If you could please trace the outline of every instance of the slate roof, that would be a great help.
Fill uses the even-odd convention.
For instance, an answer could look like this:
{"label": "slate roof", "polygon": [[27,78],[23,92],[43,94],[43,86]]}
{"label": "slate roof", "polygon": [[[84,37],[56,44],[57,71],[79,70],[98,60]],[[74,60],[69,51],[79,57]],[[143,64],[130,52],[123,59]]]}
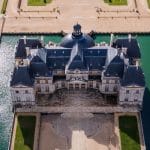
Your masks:
{"label": "slate roof", "polygon": [[121,85],[124,86],[132,86],[136,85],[134,86],[139,86],[144,87],[145,85],[145,80],[143,72],[141,68],[141,67],[132,66],[128,66],[125,71],[123,78],[121,81]]}
{"label": "slate roof", "polygon": [[90,48],[88,49],[84,49],[84,50],[83,54],[85,59],[85,63],[86,63],[90,71],[91,70],[101,70],[105,69],[103,67],[105,66],[107,55],[108,50],[106,49],[102,49],[96,48],[98,49],[94,48]]}
{"label": "slate roof", "polygon": [[29,47],[33,49],[38,48],[42,48],[42,44],[41,44],[40,40],[36,39],[28,39],[27,37],[26,42],[25,44],[24,39],[19,39],[18,44],[16,48],[15,58],[20,58],[25,59],[27,57],[26,54],[26,47]]}
{"label": "slate roof", "polygon": [[81,47],[77,44],[73,47],[71,54],[70,59],[67,65],[69,67],[66,69],[71,70],[79,69],[82,70],[87,70],[87,66],[86,65],[83,56],[84,58],[83,53],[83,51]]}
{"label": "slate roof", "polygon": [[48,77],[52,76],[52,72],[50,71],[49,70],[47,66],[42,60],[39,56],[34,56],[32,60],[31,59],[30,68],[30,74],[32,77],[32,78],[41,76],[44,77]]}
{"label": "slate roof", "polygon": [[121,58],[120,57],[118,54],[117,56],[115,56],[107,67],[105,72],[104,73],[105,76],[108,77],[118,77],[122,78],[123,77],[124,69],[124,60]]}
{"label": "slate roof", "polygon": [[71,53],[71,49],[65,48],[61,48],[57,49],[59,48],[55,48],[53,49],[47,49],[46,63],[48,67],[50,70],[57,69],[61,69],[65,70],[65,67],[68,62],[70,58]]}
{"label": "slate roof", "polygon": [[10,85],[11,83],[11,86],[21,85],[28,86],[33,86],[33,81],[30,76],[29,73],[28,67],[26,66],[20,66],[17,68],[15,68],[13,74],[12,79]]}
{"label": "slate roof", "polygon": [[125,47],[127,48],[127,57],[132,58],[141,58],[141,55],[139,46],[137,40],[135,38],[131,38],[130,40],[127,38],[119,38],[114,41],[112,46],[116,48],[120,48]]}
{"label": "slate roof", "polygon": [[95,43],[93,39],[87,34],[83,34],[81,31],[81,26],[78,24],[77,23],[74,27],[74,30],[72,34],[69,34],[65,36],[62,40],[60,44],[60,46],[67,48],[73,48],[74,45],[77,44],[81,47],[84,48],[89,48],[95,46]]}

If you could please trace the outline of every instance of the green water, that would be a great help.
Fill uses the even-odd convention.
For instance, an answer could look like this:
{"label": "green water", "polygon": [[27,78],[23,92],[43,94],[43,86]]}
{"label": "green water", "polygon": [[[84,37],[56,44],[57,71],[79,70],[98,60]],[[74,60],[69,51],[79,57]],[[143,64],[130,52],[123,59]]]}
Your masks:
{"label": "green water", "polygon": [[[10,77],[14,66],[14,47],[17,41],[21,36],[6,36],[6,35],[2,37],[2,42],[0,46],[0,150],[7,150],[8,148],[8,143],[10,135],[10,130],[12,123],[11,99],[10,97],[9,86]],[[137,38],[141,48],[142,59],[141,61],[142,67],[144,71],[146,79],[147,86],[150,88],[150,35],[138,35]],[[144,100],[144,104],[143,108],[142,117],[144,129],[145,139],[147,147],[147,150],[150,150],[150,116],[149,118],[150,111],[149,106],[150,108],[150,93],[148,89],[147,88],[145,93]],[[110,35],[106,34],[101,34],[94,36],[95,41],[96,43],[105,41],[105,42],[109,43],[110,39]],[[47,44],[49,40],[57,43],[59,43],[62,37],[59,35],[44,35],[44,40]],[[37,36],[29,36],[32,37],[41,37],[36,35]],[[126,36],[124,35],[117,35],[120,36]]]}

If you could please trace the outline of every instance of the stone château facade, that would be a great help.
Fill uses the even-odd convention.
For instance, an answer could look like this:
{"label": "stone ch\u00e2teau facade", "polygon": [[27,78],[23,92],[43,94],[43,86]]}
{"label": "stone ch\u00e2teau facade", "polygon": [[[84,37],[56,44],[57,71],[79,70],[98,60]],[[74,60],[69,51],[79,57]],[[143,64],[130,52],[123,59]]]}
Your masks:
{"label": "stone ch\u00e2teau facade", "polygon": [[19,39],[16,47],[15,60],[15,67],[12,76],[11,83],[11,93],[14,106],[15,104],[24,105],[36,105],[36,94],[51,94],[60,89],[65,88],[69,90],[76,90],[93,88],[98,90],[105,95],[116,95],[118,99],[118,105],[135,105],[142,106],[143,98],[145,87],[145,82],[143,72],[139,64],[141,56],[140,49],[137,40],[129,35],[129,38],[114,38],[112,35],[111,38],[110,45],[104,43],[96,44],[92,38],[88,35],[81,32],[81,26],[78,24],[74,26],[74,30],[72,34],[66,35],[62,40],[60,44],[49,43],[48,45],[44,45],[43,39],[40,40],[36,39],[26,38],[26,37]]}

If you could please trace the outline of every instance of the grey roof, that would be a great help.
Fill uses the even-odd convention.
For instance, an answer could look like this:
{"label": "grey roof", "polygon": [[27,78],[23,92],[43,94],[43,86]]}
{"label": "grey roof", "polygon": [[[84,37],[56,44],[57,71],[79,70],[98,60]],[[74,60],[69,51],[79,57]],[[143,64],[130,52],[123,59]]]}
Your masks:
{"label": "grey roof", "polygon": [[104,73],[105,76],[108,77],[118,77],[122,78],[123,77],[124,69],[124,60],[121,58],[120,57],[118,54],[117,56],[115,56],[107,67],[106,71]]}
{"label": "grey roof", "polygon": [[115,40],[112,46],[116,48],[116,47],[119,48],[126,47],[127,49],[127,57],[132,58],[141,58],[141,55],[139,46],[137,40],[134,38],[128,39],[130,38],[119,38]]}
{"label": "grey roof", "polygon": [[[36,39],[30,39],[26,38],[28,39],[19,39],[18,44],[16,48],[15,58],[16,56],[16,58],[20,58],[25,59],[27,57],[26,54],[26,47],[30,47],[31,49],[38,48],[42,48],[42,44],[41,44],[40,40]],[[26,42],[23,41],[26,40]]]}
{"label": "grey roof", "polygon": [[128,66],[125,71],[123,78],[121,81],[121,85],[124,86],[131,86],[135,85],[136,86],[140,86],[144,87],[145,85],[145,80],[143,72],[141,68],[142,67],[132,66]]}
{"label": "grey roof", "polygon": [[74,26],[74,32],[71,34],[66,35],[62,40],[60,44],[60,46],[67,48],[73,48],[73,46],[77,43],[79,43],[77,44],[81,46],[79,47],[85,48],[89,48],[94,46],[95,44],[94,40],[88,35],[87,34],[83,34],[81,31],[81,26],[78,24]]}
{"label": "grey roof", "polygon": [[83,56],[84,54],[85,61],[90,71],[91,70],[103,70],[103,68],[105,65],[106,60],[107,56],[107,54],[108,50],[106,49],[90,48],[88,49],[84,49]]}
{"label": "grey roof", "polygon": [[44,77],[48,77],[52,76],[52,72],[50,71],[49,70],[47,66],[42,60],[39,56],[34,56],[32,60],[31,59],[30,68],[30,74],[32,77],[32,78],[41,76]]}
{"label": "grey roof", "polygon": [[77,43],[73,48],[71,54],[70,59],[67,66],[69,67],[66,69],[71,70],[79,69],[82,70],[87,70],[87,68],[85,64],[84,58],[82,57],[84,57],[83,54],[83,49],[81,48],[80,47]]}
{"label": "grey roof", "polygon": [[29,73],[28,67],[26,66],[20,66],[17,68],[15,68],[13,74],[12,79],[10,85],[11,83],[11,86],[23,85],[26,86],[32,86],[33,85],[33,81],[30,76]]}
{"label": "grey roof", "polygon": [[57,49],[53,48],[55,49],[47,49],[46,63],[48,67],[50,70],[57,69],[61,69],[65,70],[65,67],[68,62],[70,58],[71,53],[71,49],[63,48],[59,48],[61,49],[55,48]]}

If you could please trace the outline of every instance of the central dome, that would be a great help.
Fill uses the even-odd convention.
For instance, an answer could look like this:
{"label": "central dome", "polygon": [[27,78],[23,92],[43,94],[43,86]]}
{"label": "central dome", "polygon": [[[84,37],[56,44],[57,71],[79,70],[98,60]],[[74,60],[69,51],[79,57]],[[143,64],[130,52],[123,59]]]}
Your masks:
{"label": "central dome", "polygon": [[77,25],[74,25],[74,30],[72,34],[69,34],[65,36],[62,40],[60,44],[60,46],[67,48],[73,48],[74,45],[78,43],[79,46],[80,44],[80,47],[85,48],[89,48],[95,46],[95,42],[94,41],[89,35],[85,34],[84,35],[81,31],[81,26],[79,24],[75,24]]}

